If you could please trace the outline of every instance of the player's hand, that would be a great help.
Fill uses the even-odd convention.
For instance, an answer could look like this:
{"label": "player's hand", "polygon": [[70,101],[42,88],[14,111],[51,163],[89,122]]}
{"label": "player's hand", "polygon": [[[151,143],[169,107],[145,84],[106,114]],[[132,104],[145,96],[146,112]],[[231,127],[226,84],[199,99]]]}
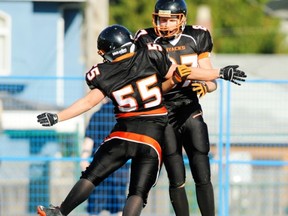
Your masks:
{"label": "player's hand", "polygon": [[46,113],[43,113],[37,116],[37,122],[39,122],[42,126],[49,127],[54,125],[58,122],[58,118],[57,114],[55,114],[44,112]]}
{"label": "player's hand", "polygon": [[191,85],[192,86],[192,90],[196,92],[197,94],[197,96],[198,94],[200,99],[202,97],[207,93],[208,89],[207,84],[203,81],[193,81]]}
{"label": "player's hand", "polygon": [[176,68],[176,69],[173,74],[172,78],[174,83],[176,84],[180,83],[185,80],[187,79],[188,75],[190,75],[191,71],[192,71],[191,67],[189,67],[185,65],[178,65]]}
{"label": "player's hand", "polygon": [[240,81],[244,82],[247,75],[242,71],[236,68],[240,67],[237,65],[230,65],[220,69],[220,73],[219,74],[221,79],[223,79],[231,82],[238,85],[242,85],[238,82]]}

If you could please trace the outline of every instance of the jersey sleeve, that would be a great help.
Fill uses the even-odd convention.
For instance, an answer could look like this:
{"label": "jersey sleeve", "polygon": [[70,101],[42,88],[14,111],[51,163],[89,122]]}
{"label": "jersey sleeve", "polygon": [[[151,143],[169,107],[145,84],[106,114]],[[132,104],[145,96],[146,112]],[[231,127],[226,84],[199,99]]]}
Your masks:
{"label": "jersey sleeve", "polygon": [[158,72],[162,78],[164,78],[172,64],[172,63],[169,58],[169,56],[165,48],[158,44],[150,43],[146,45],[149,51],[149,54],[150,58],[158,70]]}
{"label": "jersey sleeve", "polygon": [[86,83],[91,90],[96,88],[100,88],[99,87],[97,83],[96,76],[98,68],[97,65],[94,65],[86,74],[85,79],[86,77]]}
{"label": "jersey sleeve", "polygon": [[152,42],[153,42],[153,40],[150,35],[152,33],[148,33],[152,30],[148,29],[141,29],[137,31],[134,38],[134,41],[138,49],[139,48],[146,47],[146,44]]}
{"label": "jersey sleeve", "polygon": [[197,42],[197,49],[199,52],[199,56],[204,55],[208,53],[211,53],[213,48],[213,42],[209,30],[203,27],[203,29],[199,27],[198,31]]}

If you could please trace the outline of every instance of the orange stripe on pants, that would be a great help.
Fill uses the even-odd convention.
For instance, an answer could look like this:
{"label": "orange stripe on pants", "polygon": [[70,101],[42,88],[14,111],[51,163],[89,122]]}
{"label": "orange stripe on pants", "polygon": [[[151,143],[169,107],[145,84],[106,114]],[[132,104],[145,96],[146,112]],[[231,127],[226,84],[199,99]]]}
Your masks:
{"label": "orange stripe on pants", "polygon": [[146,144],[152,147],[157,153],[159,157],[160,165],[162,162],[162,150],[159,143],[154,139],[146,135],[139,134],[130,132],[128,132],[117,131],[112,133],[107,137],[106,141],[107,140],[114,138],[119,138],[134,142]]}

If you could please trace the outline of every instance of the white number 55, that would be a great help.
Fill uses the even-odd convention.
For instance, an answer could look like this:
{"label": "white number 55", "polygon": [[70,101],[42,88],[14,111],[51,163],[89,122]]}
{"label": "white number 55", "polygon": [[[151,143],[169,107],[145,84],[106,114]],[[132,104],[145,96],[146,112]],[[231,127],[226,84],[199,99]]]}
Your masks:
{"label": "white number 55", "polygon": [[[161,103],[162,97],[160,88],[158,86],[152,87],[156,82],[157,84],[157,78],[155,74],[136,82],[138,91],[140,94],[141,99],[144,104],[144,107],[147,108],[153,107],[158,105]],[[127,85],[121,89],[116,91],[112,93],[119,106],[120,107],[118,107],[121,112],[129,112],[137,110],[139,106],[138,105],[137,101],[133,96],[134,90],[132,86],[133,85]]]}

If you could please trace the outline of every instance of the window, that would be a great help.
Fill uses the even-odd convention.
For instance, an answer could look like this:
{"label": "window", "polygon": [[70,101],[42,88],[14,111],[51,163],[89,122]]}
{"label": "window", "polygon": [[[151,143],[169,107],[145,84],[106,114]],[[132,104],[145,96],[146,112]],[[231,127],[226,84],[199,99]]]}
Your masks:
{"label": "window", "polygon": [[8,75],[12,72],[10,71],[11,65],[11,43],[10,45],[11,37],[11,23],[10,16],[9,16],[5,13],[0,11],[0,75]]}

